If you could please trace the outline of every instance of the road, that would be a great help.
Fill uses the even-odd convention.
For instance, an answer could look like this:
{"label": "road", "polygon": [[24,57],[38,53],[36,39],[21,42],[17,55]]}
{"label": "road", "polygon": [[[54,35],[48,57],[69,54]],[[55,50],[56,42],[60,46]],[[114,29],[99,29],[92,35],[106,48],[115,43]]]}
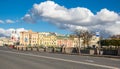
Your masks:
{"label": "road", "polygon": [[72,55],[61,54],[49,53],[45,53],[30,51],[19,51],[5,47],[0,47],[0,69],[120,69],[120,59],[109,58],[99,57],[86,56]]}

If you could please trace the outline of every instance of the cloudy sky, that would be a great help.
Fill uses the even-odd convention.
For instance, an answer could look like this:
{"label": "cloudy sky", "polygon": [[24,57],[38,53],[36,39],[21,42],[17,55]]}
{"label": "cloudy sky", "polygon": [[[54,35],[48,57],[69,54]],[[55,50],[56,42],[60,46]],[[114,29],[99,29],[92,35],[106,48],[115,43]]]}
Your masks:
{"label": "cloudy sky", "polygon": [[120,0],[109,0],[109,3],[108,0],[28,0],[30,1],[24,0],[0,0],[0,35],[4,35],[8,36],[10,34],[11,30],[20,30],[17,32],[25,30],[32,30],[38,32],[55,32],[63,34],[68,34],[73,32],[70,31],[73,31],[77,29],[87,29],[91,31],[99,31],[106,34],[120,34]]}

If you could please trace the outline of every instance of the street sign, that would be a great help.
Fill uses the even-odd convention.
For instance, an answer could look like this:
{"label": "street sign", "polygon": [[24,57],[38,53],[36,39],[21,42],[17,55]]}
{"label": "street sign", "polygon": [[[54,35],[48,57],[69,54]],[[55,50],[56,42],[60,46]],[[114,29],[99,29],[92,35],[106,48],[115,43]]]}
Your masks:
{"label": "street sign", "polygon": [[99,37],[100,36],[100,32],[96,32],[96,36]]}

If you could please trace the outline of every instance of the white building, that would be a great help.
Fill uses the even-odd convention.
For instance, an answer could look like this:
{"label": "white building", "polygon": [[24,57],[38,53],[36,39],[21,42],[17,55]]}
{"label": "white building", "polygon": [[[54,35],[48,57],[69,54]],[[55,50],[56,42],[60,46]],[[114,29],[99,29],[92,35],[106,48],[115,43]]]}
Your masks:
{"label": "white building", "polygon": [[14,43],[19,42],[19,36],[16,31],[12,31],[12,33],[10,37],[11,39]]}
{"label": "white building", "polygon": [[2,37],[0,39],[0,46],[2,46],[6,44],[7,45],[14,45],[14,43],[11,39],[10,41],[10,38]]}
{"label": "white building", "polygon": [[[98,37],[94,35],[95,36],[92,36],[91,40],[89,42],[89,46],[92,47],[98,47],[99,45],[98,46],[99,37]],[[78,38],[74,38],[74,42],[73,43],[74,47],[75,47],[79,46],[79,42]],[[80,40],[80,45],[81,49],[83,47],[88,47],[86,43],[85,45],[82,38]]]}

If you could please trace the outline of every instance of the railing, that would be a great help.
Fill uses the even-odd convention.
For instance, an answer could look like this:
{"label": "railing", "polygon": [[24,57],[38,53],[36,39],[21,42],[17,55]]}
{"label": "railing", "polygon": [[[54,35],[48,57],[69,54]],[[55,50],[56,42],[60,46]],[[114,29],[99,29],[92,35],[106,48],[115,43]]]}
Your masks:
{"label": "railing", "polygon": [[[21,51],[33,51],[44,52],[55,53],[59,53],[72,54],[78,54],[78,48],[74,47],[47,47],[33,46],[13,46],[15,47],[11,47],[11,48]],[[106,53],[112,52],[111,56],[112,54],[113,56],[113,53],[116,55],[120,55],[120,48],[117,52],[116,50],[115,53],[112,51],[107,51],[105,50],[99,51],[99,49],[81,49],[80,52],[80,54],[84,54],[95,55],[111,55]],[[118,54],[116,54],[116,53],[117,53]]]}

